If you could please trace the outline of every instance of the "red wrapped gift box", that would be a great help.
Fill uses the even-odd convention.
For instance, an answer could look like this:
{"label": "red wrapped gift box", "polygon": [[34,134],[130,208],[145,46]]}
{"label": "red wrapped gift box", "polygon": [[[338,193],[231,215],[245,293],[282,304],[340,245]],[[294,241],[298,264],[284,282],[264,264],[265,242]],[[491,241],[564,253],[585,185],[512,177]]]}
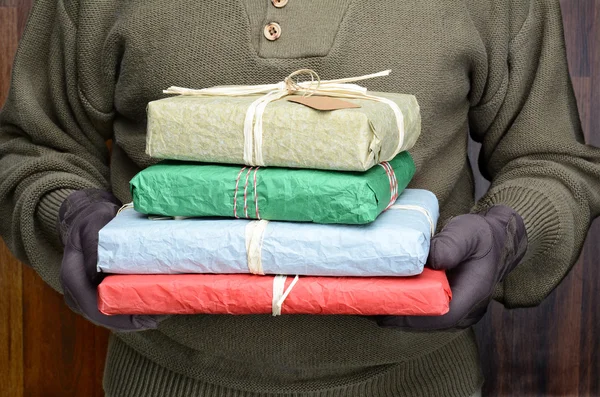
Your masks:
{"label": "red wrapped gift box", "polygon": [[[281,314],[410,315],[442,315],[448,312],[451,292],[445,273],[425,268],[421,275],[410,277],[299,277],[296,283],[290,288],[295,277],[280,278],[281,288],[274,292],[275,276],[206,274],[148,275],[114,275],[106,277],[98,287],[99,310],[105,314],[263,314],[275,312],[273,295],[279,303]],[[281,302],[282,292],[289,290],[289,294]]]}

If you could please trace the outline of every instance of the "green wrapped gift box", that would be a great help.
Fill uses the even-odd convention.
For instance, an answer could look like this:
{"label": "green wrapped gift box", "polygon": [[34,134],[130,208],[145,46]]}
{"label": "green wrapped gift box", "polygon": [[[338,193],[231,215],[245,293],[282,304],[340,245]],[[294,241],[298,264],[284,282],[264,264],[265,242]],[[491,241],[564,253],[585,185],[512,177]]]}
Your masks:
{"label": "green wrapped gift box", "polygon": [[[206,162],[349,171],[364,171],[381,162],[392,159],[400,152],[408,150],[414,145],[420,133],[421,125],[419,106],[415,97],[411,95],[372,92],[368,94],[392,100],[401,112],[401,135],[396,115],[389,104],[369,99],[343,99],[361,106],[328,111],[318,110],[283,99],[269,103],[264,110],[260,140],[252,134],[243,133],[248,107],[261,96],[253,95],[234,97],[212,96],[178,96],[150,102],[147,108],[148,119],[146,149],[147,154],[155,158]],[[252,161],[262,157],[262,162]],[[244,156],[244,147],[249,156]]]}
{"label": "green wrapped gift box", "polygon": [[147,214],[190,217],[216,216],[289,221],[304,221],[320,223],[362,224],[375,220],[408,184],[415,172],[415,165],[408,152],[402,152],[391,161],[372,168],[365,172],[342,172],[302,169],[270,168],[166,161],[149,167],[137,174],[130,183],[134,206],[137,211]]}

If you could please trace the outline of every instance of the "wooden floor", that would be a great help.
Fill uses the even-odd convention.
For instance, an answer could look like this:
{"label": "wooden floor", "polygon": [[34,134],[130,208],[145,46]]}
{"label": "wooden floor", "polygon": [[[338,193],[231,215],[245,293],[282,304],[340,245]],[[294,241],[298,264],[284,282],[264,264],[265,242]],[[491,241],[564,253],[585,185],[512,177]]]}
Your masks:
{"label": "wooden floor", "polygon": [[[495,396],[600,396],[600,263],[600,222],[595,222],[579,262],[557,290],[537,308],[508,311],[496,303],[477,329],[486,380],[484,395]],[[20,397],[25,396],[102,396],[101,380],[107,341],[107,332],[86,322],[66,308],[60,296],[47,287],[33,271],[19,264],[0,241],[0,396]],[[600,0],[562,0],[570,68],[588,143],[600,145]],[[4,100],[8,89],[11,63],[31,5],[31,0],[0,0],[0,106]]]}

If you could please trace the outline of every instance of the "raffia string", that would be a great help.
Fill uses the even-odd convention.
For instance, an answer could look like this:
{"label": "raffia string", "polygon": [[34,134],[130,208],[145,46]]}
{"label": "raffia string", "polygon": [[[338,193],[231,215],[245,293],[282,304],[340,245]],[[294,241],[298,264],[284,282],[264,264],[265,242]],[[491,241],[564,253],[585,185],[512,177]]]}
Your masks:
{"label": "raffia string", "polygon": [[395,204],[390,206],[389,205],[389,210],[405,210],[416,211],[422,213],[426,218],[429,224],[430,228],[430,233],[433,238],[435,232],[436,226],[431,215],[427,209],[418,205],[404,204]]}
{"label": "raffia string", "polygon": [[288,296],[293,288],[299,280],[299,276],[297,274],[291,283],[284,292],[285,282],[288,276],[282,275],[278,275],[274,277],[273,284],[272,309],[272,315],[275,316],[281,315],[282,307],[285,300]]}
{"label": "raffia string", "polygon": [[[391,158],[383,160],[388,162],[400,151],[404,143],[404,120],[402,112],[396,103],[389,99],[368,94],[366,88],[356,84],[349,84],[358,81],[390,75],[391,70],[387,70],[376,73],[360,76],[331,80],[321,80],[316,72],[310,69],[301,69],[292,73],[279,83],[258,85],[238,85],[218,86],[201,89],[194,89],[172,86],[162,92],[166,94],[171,94],[193,96],[242,96],[263,94],[250,104],[246,112],[244,123],[244,150],[243,157],[245,165],[258,166],[265,166],[262,151],[263,123],[263,115],[268,104],[289,95],[298,94],[305,96],[316,95],[355,99],[367,99],[387,104],[393,111],[396,119],[399,137],[397,147]],[[309,75],[311,79],[306,81],[294,81],[294,77],[304,74]]]}
{"label": "raffia string", "polygon": [[134,206],[133,202],[129,202],[122,205],[117,212],[116,216],[117,215],[118,215],[123,211],[127,209],[134,208]]}
{"label": "raffia string", "polygon": [[246,224],[245,231],[245,241],[248,268],[251,274],[265,275],[262,264],[262,250],[264,234],[269,221],[265,220],[260,220],[258,221],[251,221]]}
{"label": "raffia string", "polygon": [[[287,92],[291,95],[295,92],[303,91],[303,96],[307,97],[313,95],[314,91],[319,89],[321,81],[319,76],[314,70],[308,69],[301,69],[292,73],[283,80],[286,85]],[[300,86],[298,81],[294,81],[292,77],[298,76],[303,74],[308,74],[311,78],[309,86],[304,89]],[[316,87],[313,88],[312,85],[316,80]]]}

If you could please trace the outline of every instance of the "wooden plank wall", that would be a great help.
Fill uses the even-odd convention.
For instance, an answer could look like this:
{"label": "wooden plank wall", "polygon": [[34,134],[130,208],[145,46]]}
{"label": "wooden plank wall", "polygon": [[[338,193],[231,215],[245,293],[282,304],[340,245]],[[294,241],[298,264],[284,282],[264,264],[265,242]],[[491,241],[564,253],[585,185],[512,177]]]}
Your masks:
{"label": "wooden plank wall", "polygon": [[[483,394],[493,396],[600,396],[600,303],[597,299],[600,295],[600,222],[595,222],[579,262],[556,291],[537,308],[508,311],[495,303],[477,330],[487,383]],[[46,286],[33,271],[17,262],[0,240],[0,395],[13,397],[32,396],[102,396],[101,383],[108,333],[73,314],[62,302],[62,297]],[[562,0],[570,68],[588,143],[600,145],[600,9],[600,0]],[[8,90],[11,64],[32,0],[0,0],[0,106],[4,101]],[[485,182],[479,178],[479,190],[485,189]]]}
{"label": "wooden plank wall", "polygon": [[[484,395],[491,396],[600,396],[600,286],[600,219],[592,225],[580,259],[560,285],[539,307],[530,309],[506,310],[499,304],[493,304],[491,310],[476,328],[487,382],[484,388]],[[587,144],[600,146],[600,0],[561,0],[569,65]],[[479,177],[479,194],[488,185]]]}
{"label": "wooden plank wall", "polygon": [[[11,256],[0,239],[0,385],[4,385],[6,395],[22,396],[23,386],[23,331],[22,314],[23,306],[22,295],[23,291],[22,284],[22,267]],[[4,103],[10,80],[10,61],[16,49],[19,37],[18,28],[18,9],[2,7],[0,11],[0,104]]]}
{"label": "wooden plank wall", "polygon": [[[0,396],[15,397],[29,396],[34,397],[76,396],[97,397],[103,396],[101,384],[109,331],[89,323],[66,307],[61,296],[45,284],[35,272],[14,259],[0,238]],[[12,62],[19,38],[23,32],[32,0],[0,0],[0,107],[4,102],[9,87]]]}

